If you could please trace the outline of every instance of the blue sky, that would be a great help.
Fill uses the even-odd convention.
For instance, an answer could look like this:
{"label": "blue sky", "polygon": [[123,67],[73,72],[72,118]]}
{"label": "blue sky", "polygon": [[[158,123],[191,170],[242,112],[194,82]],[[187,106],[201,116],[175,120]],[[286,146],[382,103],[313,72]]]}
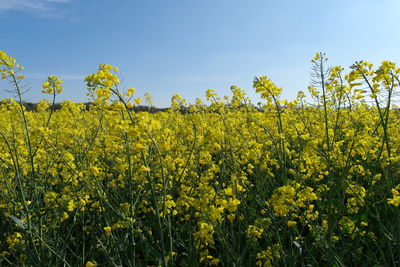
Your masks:
{"label": "blue sky", "polygon": [[[307,1],[233,0],[117,0],[0,0],[0,49],[17,59],[25,68],[26,82],[31,88],[23,97],[28,101],[36,102],[45,97],[40,91],[42,83],[48,75],[57,75],[64,80],[65,91],[59,96],[59,100],[87,101],[84,77],[96,71],[98,64],[105,63],[119,67],[124,87],[135,87],[139,97],[148,92],[153,95],[156,105],[161,107],[169,105],[171,96],[176,93],[193,103],[196,97],[204,97],[206,89],[213,88],[221,95],[230,94],[230,85],[236,85],[245,90],[255,103],[259,100],[252,87],[253,77],[265,74],[283,89],[283,98],[293,99],[299,90],[305,90],[309,84],[310,60],[317,51],[325,52],[330,59],[329,64],[347,67],[357,60],[368,60],[376,64],[385,59],[399,63],[400,25],[398,17],[400,13],[400,0],[341,0],[331,1],[311,0]],[[8,84],[4,80],[0,84],[0,98],[13,96],[4,89],[10,89]]]}

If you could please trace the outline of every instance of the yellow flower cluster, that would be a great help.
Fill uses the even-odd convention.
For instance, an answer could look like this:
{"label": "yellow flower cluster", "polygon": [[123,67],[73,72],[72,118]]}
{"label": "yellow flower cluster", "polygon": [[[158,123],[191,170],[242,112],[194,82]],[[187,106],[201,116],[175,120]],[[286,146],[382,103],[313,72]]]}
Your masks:
{"label": "yellow flower cluster", "polygon": [[396,187],[391,189],[391,192],[393,196],[392,198],[388,198],[388,203],[397,207],[400,205],[400,195],[399,191],[400,189],[400,185],[396,186]]}
{"label": "yellow flower cluster", "polygon": [[46,82],[44,82],[42,86],[44,90],[42,90],[42,93],[53,94],[53,93],[60,94],[64,89],[61,84],[62,84],[62,80],[59,78],[55,76],[49,76]]}
{"label": "yellow flower cluster", "polygon": [[5,79],[9,77],[11,77],[11,79],[15,81],[23,79],[24,77],[23,75],[19,75],[15,74],[19,71],[23,71],[24,67],[20,66],[14,58],[10,56],[8,56],[6,52],[2,51],[0,51],[0,65],[1,79]]}
{"label": "yellow flower cluster", "polygon": [[[88,75],[85,79],[85,81],[89,90],[96,93],[98,99],[102,100],[106,100],[110,98],[112,94],[111,89],[119,84],[120,80],[116,74],[118,72],[118,68],[107,64],[100,64],[97,73]],[[132,93],[131,90],[128,92]]]}

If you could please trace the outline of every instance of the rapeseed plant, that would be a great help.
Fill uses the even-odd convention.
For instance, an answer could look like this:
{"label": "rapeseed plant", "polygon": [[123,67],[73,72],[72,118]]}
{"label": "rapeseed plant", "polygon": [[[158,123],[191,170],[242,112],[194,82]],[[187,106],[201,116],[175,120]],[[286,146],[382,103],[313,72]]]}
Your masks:
{"label": "rapeseed plant", "polygon": [[[392,62],[384,61],[376,69],[367,61],[356,62],[347,75],[341,66],[328,67],[326,55],[318,52],[312,60],[313,83],[309,90],[314,103],[307,105],[305,92],[299,92],[297,99],[290,101],[281,99],[282,89],[265,76],[254,78],[254,90],[266,101],[256,108],[247,97],[245,91],[235,86],[231,86],[232,96],[218,96],[214,89],[208,89],[205,96],[210,105],[205,107],[200,98],[191,106],[179,95],[172,95],[171,108],[163,113],[133,112],[132,107],[142,102],[133,87],[122,91],[118,68],[102,63],[96,72],[87,76],[85,81],[94,104],[87,108],[82,104],[64,100],[59,110],[54,109],[56,97],[63,91],[62,80],[50,75],[43,84],[43,92],[52,95],[52,101],[44,100],[38,103],[36,110],[27,112],[22,100],[23,69],[15,59],[0,51],[0,76],[10,81],[18,99],[4,99],[0,105],[0,223],[0,266],[186,266],[229,265],[244,266],[307,265],[399,265],[400,230],[399,211],[400,198],[399,113],[394,107],[394,96],[398,90],[400,69]],[[147,93],[143,98],[151,106],[154,99]]]}

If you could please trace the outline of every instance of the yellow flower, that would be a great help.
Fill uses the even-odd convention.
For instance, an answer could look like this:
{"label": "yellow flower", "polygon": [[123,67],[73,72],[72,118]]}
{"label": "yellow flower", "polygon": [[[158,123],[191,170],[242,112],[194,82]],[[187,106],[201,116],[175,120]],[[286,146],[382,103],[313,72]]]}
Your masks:
{"label": "yellow flower", "polygon": [[64,89],[61,84],[63,83],[61,79],[55,76],[49,76],[47,80],[48,81],[43,82],[42,86],[44,90],[41,91],[44,93],[52,94],[55,93],[60,94]]}
{"label": "yellow flower", "polygon": [[108,236],[111,234],[112,228],[109,226],[105,226],[107,227],[103,227],[104,232],[105,230],[105,235]]}
{"label": "yellow flower", "polygon": [[142,99],[141,98],[137,98],[135,99],[134,100],[135,104],[138,105],[142,102]]}
{"label": "yellow flower", "polygon": [[147,167],[143,165],[142,165],[139,170],[141,172],[149,172],[150,170],[151,169]]}
{"label": "yellow flower", "polygon": [[247,231],[246,229],[246,234],[247,238],[252,239],[250,240],[256,241],[261,238],[262,235],[264,231],[265,230],[261,228],[254,225],[249,225]]}
{"label": "yellow flower", "polygon": [[22,234],[18,232],[14,232],[10,237],[9,235],[6,239],[7,244],[8,242],[8,246],[11,250],[13,248],[21,242],[22,238]]}
{"label": "yellow flower", "polygon": [[64,211],[60,220],[62,222],[69,218],[69,217],[68,213],[65,212]]}
{"label": "yellow flower", "polygon": [[137,151],[143,150],[145,147],[145,146],[139,143],[136,143],[134,146],[134,150]]}
{"label": "yellow flower", "polygon": [[128,97],[132,96],[133,94],[134,96],[135,90],[134,88],[130,88],[126,90],[126,94],[124,94]]}
{"label": "yellow flower", "polygon": [[88,261],[85,265],[85,267],[96,267],[97,265],[97,263],[96,262]]}
{"label": "yellow flower", "polygon": [[73,200],[69,200],[71,201],[68,201],[67,208],[67,210],[71,212],[75,210],[74,209],[76,208],[76,204]]}

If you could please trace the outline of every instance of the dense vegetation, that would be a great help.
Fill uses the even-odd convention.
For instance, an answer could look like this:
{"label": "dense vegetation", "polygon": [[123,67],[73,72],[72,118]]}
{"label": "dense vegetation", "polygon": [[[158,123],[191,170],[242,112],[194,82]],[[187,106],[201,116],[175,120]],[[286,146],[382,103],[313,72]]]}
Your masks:
{"label": "dense vegetation", "polygon": [[[173,95],[170,109],[155,113],[135,111],[131,108],[140,104],[140,98],[134,98],[133,87],[121,92],[117,68],[101,64],[98,71],[85,79],[94,104],[89,106],[65,100],[57,111],[52,104],[63,89],[61,80],[51,75],[43,85],[43,92],[53,96],[53,102],[41,101],[34,111],[27,111],[23,104],[19,84],[23,80],[22,69],[12,57],[0,51],[0,70],[3,78],[11,81],[19,100],[4,99],[0,108],[0,266],[11,266],[218,266],[325,265],[335,266],[354,265],[400,265],[400,225],[399,221],[400,187],[400,115],[393,105],[395,94],[399,87],[399,68],[385,60],[376,70],[369,62],[356,62],[347,75],[341,67],[328,68],[324,54],[318,53],[312,61],[313,85],[309,89],[314,104],[308,104],[302,91],[294,101],[280,100],[281,89],[265,76],[255,78],[254,87],[264,100],[261,111],[253,106],[240,88],[233,86],[231,97],[218,97],[212,89],[207,90],[206,97],[211,105],[205,107],[200,101],[190,106],[178,95]],[[180,112],[185,105],[187,112]]]}

